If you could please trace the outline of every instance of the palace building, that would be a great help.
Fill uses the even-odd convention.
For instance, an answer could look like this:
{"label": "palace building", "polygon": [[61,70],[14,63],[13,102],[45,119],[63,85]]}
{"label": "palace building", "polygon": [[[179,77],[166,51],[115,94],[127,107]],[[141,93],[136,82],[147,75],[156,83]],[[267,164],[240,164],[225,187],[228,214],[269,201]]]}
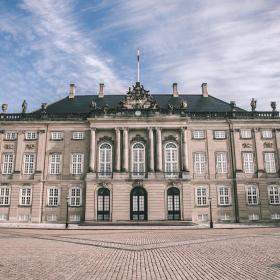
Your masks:
{"label": "palace building", "polygon": [[256,111],[256,100],[251,100],[251,112],[237,107],[233,101],[228,103],[208,94],[207,83],[202,83],[202,93],[192,95],[179,93],[175,82],[171,94],[151,94],[138,81],[126,94],[116,95],[106,95],[101,83],[98,95],[76,95],[75,85],[71,84],[68,96],[50,105],[45,103],[36,111],[28,113],[26,101],[22,106],[22,113],[7,113],[8,104],[3,104],[0,116],[0,154],[1,158],[0,191],[0,222],[65,223],[67,216],[70,223],[83,223],[143,221],[152,222],[178,220],[196,223],[209,221],[211,204],[214,222],[222,222],[275,221],[280,219],[280,150],[280,120],[275,101],[271,103],[271,111]]}

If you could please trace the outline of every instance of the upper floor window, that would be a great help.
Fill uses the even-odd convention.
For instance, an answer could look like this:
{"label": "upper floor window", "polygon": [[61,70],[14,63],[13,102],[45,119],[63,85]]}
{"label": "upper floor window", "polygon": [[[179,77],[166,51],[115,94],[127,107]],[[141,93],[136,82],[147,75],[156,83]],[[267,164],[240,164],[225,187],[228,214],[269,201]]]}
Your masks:
{"label": "upper floor window", "polygon": [[7,186],[0,186],[0,205],[9,205],[10,201],[10,188]]}
{"label": "upper floor window", "polygon": [[219,174],[223,174],[228,172],[227,169],[227,153],[225,152],[217,152],[216,155],[216,172]]}
{"label": "upper floor window", "polygon": [[194,153],[194,173],[197,174],[201,175],[206,173],[206,156],[205,152],[198,152]]}
{"label": "upper floor window", "polygon": [[71,163],[72,161],[71,168],[72,174],[82,174],[83,172],[83,163],[84,155],[81,153],[74,153],[76,154],[72,154],[72,158]]}
{"label": "upper floor window", "polygon": [[226,139],[226,131],[222,130],[217,130],[215,131],[214,132],[214,138],[217,139]]}
{"label": "upper floor window", "polygon": [[61,154],[57,153],[52,153],[54,154],[50,154],[50,167],[49,165],[50,174],[60,174],[61,172]]}
{"label": "upper floor window", "polygon": [[254,173],[254,157],[252,152],[244,152],[243,155],[243,167],[244,173]]}
{"label": "upper floor window", "polygon": [[5,133],[5,140],[16,140],[17,138],[17,132],[13,131],[9,131]]}
{"label": "upper floor window", "polygon": [[270,204],[280,204],[280,187],[275,185],[273,185],[268,187],[269,201]]}
{"label": "upper floor window", "polygon": [[51,140],[63,140],[63,132],[59,131],[55,131],[51,132]]}
{"label": "upper floor window", "polygon": [[193,139],[204,139],[205,137],[205,131],[203,130],[194,130],[193,133]]}
{"label": "upper floor window", "polygon": [[111,144],[107,143],[104,143],[100,145],[99,150],[99,176],[104,177],[110,177],[112,172],[112,148]]}
{"label": "upper floor window", "polygon": [[272,137],[272,130],[262,130],[262,137],[265,139],[271,139]]}
{"label": "upper floor window", "polygon": [[207,188],[205,187],[197,187],[196,190],[196,202],[197,206],[204,206],[208,205],[208,201]]}
{"label": "upper floor window", "polygon": [[35,169],[35,154],[25,154],[24,157],[24,164],[23,173],[26,174],[33,174]]}
{"label": "upper floor window", "polygon": [[248,205],[257,205],[258,203],[258,190],[257,186],[251,185],[252,186],[247,186],[247,201]]}
{"label": "upper floor window", "polygon": [[132,173],[133,177],[138,177],[142,178],[145,177],[145,146],[141,143],[138,142],[138,143],[133,144],[132,149]]}
{"label": "upper floor window", "polygon": [[5,153],[4,155],[3,153],[2,160],[2,174],[11,174],[13,173],[14,165],[14,154],[10,153]]}
{"label": "upper floor window", "polygon": [[73,187],[69,190],[70,202],[70,206],[81,206],[82,204],[82,189],[79,187]]}
{"label": "upper floor window", "polygon": [[276,173],[276,167],[275,158],[275,154],[272,152],[265,152],[264,155],[265,167],[265,171],[268,173]]}
{"label": "upper floor window", "polygon": [[55,187],[52,187],[48,189],[47,199],[48,206],[58,206],[60,201],[60,192],[59,188]]}
{"label": "upper floor window", "polygon": [[219,187],[218,190],[218,197],[219,205],[225,205],[223,206],[230,205],[230,188],[228,187]]}
{"label": "upper floor window", "polygon": [[24,205],[28,206],[31,205],[31,201],[32,191],[31,187],[25,187],[20,189],[20,194],[19,201],[20,205]]}
{"label": "upper floor window", "polygon": [[175,177],[179,174],[177,174],[178,170],[178,154],[177,145],[173,143],[167,143],[165,146],[165,172],[167,177]]}
{"label": "upper floor window", "polygon": [[72,138],[74,140],[80,140],[84,139],[84,132],[82,131],[75,131],[74,133],[73,131]]}
{"label": "upper floor window", "polygon": [[252,130],[250,129],[242,129],[241,128],[240,133],[241,138],[245,139],[249,139],[252,138]]}
{"label": "upper floor window", "polygon": [[25,139],[28,140],[36,140],[38,135],[37,131],[29,131],[25,133]]}

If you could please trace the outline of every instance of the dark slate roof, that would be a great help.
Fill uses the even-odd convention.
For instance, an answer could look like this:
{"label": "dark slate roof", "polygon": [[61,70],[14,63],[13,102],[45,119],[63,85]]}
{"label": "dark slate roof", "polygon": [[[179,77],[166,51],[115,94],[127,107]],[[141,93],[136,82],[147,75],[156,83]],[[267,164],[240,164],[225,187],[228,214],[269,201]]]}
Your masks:
{"label": "dark slate roof", "polygon": [[[187,103],[187,111],[192,112],[227,112],[231,111],[230,104],[223,101],[210,95],[207,97],[203,97],[202,95],[180,94],[179,97],[175,97],[171,94],[151,94],[156,101],[160,108],[164,109],[168,109],[168,104],[178,108],[184,99]],[[88,113],[92,111],[91,104],[94,99],[96,103],[97,108],[103,108],[106,104],[110,108],[114,108],[118,106],[120,101],[123,100],[126,95],[106,95],[102,98],[99,98],[98,95],[76,95],[73,99],[69,99],[68,96],[58,101],[48,105],[46,113],[52,114],[79,113]],[[246,110],[236,107],[236,111],[241,112],[246,112]],[[35,112],[39,112],[39,110]]]}

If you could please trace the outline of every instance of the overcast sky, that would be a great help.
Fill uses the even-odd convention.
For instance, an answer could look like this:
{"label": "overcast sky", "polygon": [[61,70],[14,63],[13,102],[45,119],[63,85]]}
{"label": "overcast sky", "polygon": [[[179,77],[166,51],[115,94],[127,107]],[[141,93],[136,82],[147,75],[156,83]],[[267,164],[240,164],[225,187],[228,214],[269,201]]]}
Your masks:
{"label": "overcast sky", "polygon": [[208,82],[209,94],[226,101],[235,100],[238,106],[248,109],[251,97],[257,98],[257,110],[270,110],[270,101],[276,101],[280,105],[280,0],[237,0],[233,1],[229,0],[140,0],[106,0],[102,1],[84,0],[2,0],[0,5],[0,104],[9,103],[8,112],[18,112],[24,99],[28,102],[28,111],[38,108],[42,102],[51,103],[67,95],[69,83],[75,83],[77,87],[77,94],[97,94],[99,82],[104,82],[106,94],[124,94],[137,77],[136,52],[139,46],[141,53],[141,81],[151,93],[171,93],[171,84],[177,81],[180,94],[201,94],[201,82]]}

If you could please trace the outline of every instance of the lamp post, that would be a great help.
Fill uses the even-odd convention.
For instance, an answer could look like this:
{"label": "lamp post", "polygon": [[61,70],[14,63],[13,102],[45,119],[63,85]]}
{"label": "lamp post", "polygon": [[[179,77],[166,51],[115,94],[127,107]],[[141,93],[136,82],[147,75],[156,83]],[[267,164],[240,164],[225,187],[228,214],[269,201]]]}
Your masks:
{"label": "lamp post", "polygon": [[70,197],[68,195],[66,198],[66,204],[67,202],[66,209],[66,220],[65,227],[67,230],[69,225],[68,220],[68,214],[69,210],[68,212],[69,204]]}
{"label": "lamp post", "polygon": [[210,229],[213,229],[213,225],[212,214],[212,203],[211,202],[212,198],[209,198],[209,202],[210,212],[210,224],[209,225]]}

